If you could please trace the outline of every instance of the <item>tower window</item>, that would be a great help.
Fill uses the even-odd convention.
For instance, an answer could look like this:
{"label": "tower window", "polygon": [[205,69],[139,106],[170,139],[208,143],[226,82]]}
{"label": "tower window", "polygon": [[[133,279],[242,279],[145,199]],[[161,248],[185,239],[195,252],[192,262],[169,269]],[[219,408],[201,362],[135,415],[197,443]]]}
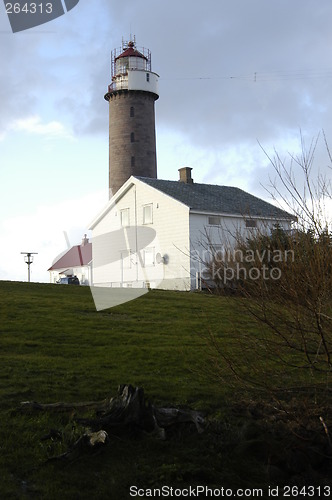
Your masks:
{"label": "tower window", "polygon": [[135,136],[134,132],[132,132],[130,137],[131,139],[132,144],[134,141],[135,143]]}
{"label": "tower window", "polygon": [[134,167],[135,165],[135,156],[132,156],[131,159],[131,167]]}
{"label": "tower window", "polygon": [[135,115],[135,109],[132,105],[132,107],[130,107],[130,117],[134,117]]}
{"label": "tower window", "polygon": [[148,73],[146,73],[146,81],[149,82],[150,80],[150,74]]}

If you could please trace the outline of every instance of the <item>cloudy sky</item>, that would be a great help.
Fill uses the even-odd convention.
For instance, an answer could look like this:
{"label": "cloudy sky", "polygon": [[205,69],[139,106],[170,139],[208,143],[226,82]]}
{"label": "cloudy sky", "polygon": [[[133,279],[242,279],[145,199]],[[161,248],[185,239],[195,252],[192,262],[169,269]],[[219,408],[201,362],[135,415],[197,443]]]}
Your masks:
{"label": "cloudy sky", "polygon": [[[80,0],[79,4],[67,14],[37,28],[13,34],[2,1],[0,5],[0,189],[0,279],[26,280],[28,273],[20,251],[38,251],[32,270],[32,281],[49,281],[47,269],[58,254],[66,248],[65,232],[72,245],[79,243],[90,222],[108,199],[108,105],[103,98],[110,80],[110,51],[135,33],[137,45],[148,47],[152,53],[152,70],[160,75],[160,98],[156,104],[158,178],[176,180],[180,166],[192,166],[194,181],[238,186],[266,199],[268,195],[262,186],[267,186],[271,168],[257,141],[270,151],[275,147],[282,155],[298,151],[299,129],[308,142],[323,129],[328,139],[332,137],[332,62],[331,0],[207,0],[200,2],[185,0],[127,0],[123,2],[108,0]],[[316,163],[323,169],[326,165],[323,141],[319,141]]]}

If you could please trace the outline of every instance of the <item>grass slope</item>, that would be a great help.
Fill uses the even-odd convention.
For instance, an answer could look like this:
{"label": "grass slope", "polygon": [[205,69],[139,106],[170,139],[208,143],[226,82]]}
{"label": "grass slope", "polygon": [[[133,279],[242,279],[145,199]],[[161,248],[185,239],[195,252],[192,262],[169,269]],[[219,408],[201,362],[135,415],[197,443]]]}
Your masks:
{"label": "grass slope", "polygon": [[[209,361],[200,333],[209,329],[219,331],[227,343],[227,333],[233,330],[236,317],[237,329],[255,330],[251,320],[238,314],[238,299],[224,299],[202,294],[154,291],[132,302],[101,312],[96,312],[89,288],[29,283],[0,282],[0,413],[1,417],[0,436],[0,498],[129,499],[129,487],[134,484],[145,488],[166,485],[179,486],[201,484],[218,487],[265,486],[270,479],[266,471],[265,461],[264,435],[253,438],[253,428],[226,408],[234,390],[226,384],[216,384],[199,375],[199,368]],[[117,385],[127,383],[144,388],[147,398],[157,405],[184,405],[213,414],[223,413],[223,423],[212,422],[207,432],[200,435],[190,429],[176,435],[165,443],[152,436],[114,438],[102,454],[92,457],[84,457],[69,464],[47,459],[63,452],[83,432],[73,421],[73,414],[22,414],[18,409],[20,401],[32,400],[43,402],[100,400],[116,394]],[[60,429],[63,435],[62,442],[40,439],[52,429]],[[247,432],[246,448],[236,447],[242,434]],[[255,361],[254,354],[246,354],[245,364]],[[239,458],[247,454],[251,463]],[[255,449],[251,456],[250,442]]]}

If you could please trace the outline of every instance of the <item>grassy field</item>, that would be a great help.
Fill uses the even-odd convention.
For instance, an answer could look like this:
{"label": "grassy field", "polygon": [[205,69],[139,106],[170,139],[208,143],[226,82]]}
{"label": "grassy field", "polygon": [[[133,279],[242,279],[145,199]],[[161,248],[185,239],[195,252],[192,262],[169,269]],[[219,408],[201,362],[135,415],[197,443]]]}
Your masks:
{"label": "grassy field", "polygon": [[[288,479],[277,462],[271,466],[266,444],[281,443],[262,422],[267,420],[265,409],[260,418],[251,418],[259,407],[258,396],[235,384],[221,383],[204,376],[209,360],[202,333],[213,330],[226,342],[234,330],[254,333],[257,328],[251,318],[239,313],[239,299],[219,298],[205,294],[153,291],[136,300],[105,311],[96,312],[89,288],[28,283],[0,282],[1,323],[0,328],[0,416],[0,498],[91,499],[130,499],[129,487],[154,488],[166,485],[177,487],[201,484],[216,487],[263,487]],[[65,451],[83,431],[75,422],[75,414],[27,413],[20,412],[20,402],[29,400],[47,403],[62,401],[71,402],[99,400],[116,395],[118,385],[126,383],[143,387],[147,398],[156,405],[171,406],[185,406],[205,412],[209,424],[205,432],[199,435],[191,427],[175,434],[166,441],[161,441],[150,435],[111,437],[110,444],[98,456],[83,456],[72,462],[49,459]],[[255,353],[246,352],[242,359],[243,366],[249,370],[255,361]],[[52,429],[60,430],[62,437],[61,441],[40,439]],[[319,469],[318,482],[329,475]],[[236,346],[231,346],[238,359],[243,352],[240,344],[240,352],[236,354]],[[283,447],[272,455],[284,455]]]}

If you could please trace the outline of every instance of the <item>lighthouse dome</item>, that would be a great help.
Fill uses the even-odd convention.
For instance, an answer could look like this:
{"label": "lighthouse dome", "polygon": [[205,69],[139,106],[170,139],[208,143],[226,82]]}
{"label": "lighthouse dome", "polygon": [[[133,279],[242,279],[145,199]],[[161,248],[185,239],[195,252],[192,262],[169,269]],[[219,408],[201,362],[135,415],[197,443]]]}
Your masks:
{"label": "lighthouse dome", "polygon": [[128,46],[120,55],[115,58],[115,68],[116,74],[126,74],[128,70],[147,70],[148,58],[143,54],[135,48],[134,42],[128,42]]}

